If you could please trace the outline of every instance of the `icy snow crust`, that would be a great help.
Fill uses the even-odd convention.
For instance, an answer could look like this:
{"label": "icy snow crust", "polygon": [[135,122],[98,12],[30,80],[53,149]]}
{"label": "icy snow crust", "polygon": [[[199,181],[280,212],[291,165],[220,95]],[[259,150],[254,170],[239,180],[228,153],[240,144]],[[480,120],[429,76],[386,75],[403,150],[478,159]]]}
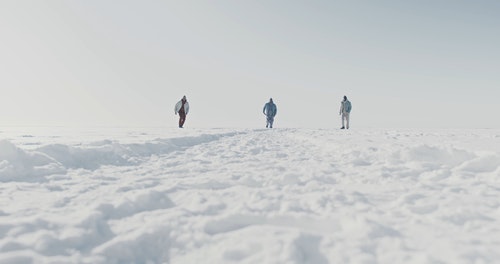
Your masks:
{"label": "icy snow crust", "polygon": [[257,130],[231,129],[200,129],[140,131],[113,130],[78,132],[73,131],[26,133],[0,130],[0,263],[338,263],[495,263],[500,256],[500,130],[365,130],[357,131],[290,129]]}

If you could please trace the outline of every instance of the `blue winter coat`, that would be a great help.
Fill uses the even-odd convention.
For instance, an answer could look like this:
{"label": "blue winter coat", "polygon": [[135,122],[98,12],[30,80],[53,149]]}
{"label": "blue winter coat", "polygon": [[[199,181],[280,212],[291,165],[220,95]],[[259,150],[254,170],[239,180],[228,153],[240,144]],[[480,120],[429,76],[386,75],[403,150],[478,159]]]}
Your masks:
{"label": "blue winter coat", "polygon": [[267,102],[269,103],[266,103],[263,109],[263,113],[267,116],[274,117],[277,113],[277,108],[275,104],[271,102]]}

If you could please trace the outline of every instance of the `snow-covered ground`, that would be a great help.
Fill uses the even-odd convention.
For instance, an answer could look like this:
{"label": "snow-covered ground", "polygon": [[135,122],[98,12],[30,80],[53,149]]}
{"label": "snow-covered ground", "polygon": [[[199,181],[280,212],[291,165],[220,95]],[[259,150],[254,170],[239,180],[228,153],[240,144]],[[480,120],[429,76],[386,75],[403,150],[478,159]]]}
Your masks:
{"label": "snow-covered ground", "polygon": [[500,130],[438,130],[366,129],[362,130],[258,129],[235,129],[105,128],[82,130],[67,128],[0,128],[0,263],[348,263],[500,263]]}

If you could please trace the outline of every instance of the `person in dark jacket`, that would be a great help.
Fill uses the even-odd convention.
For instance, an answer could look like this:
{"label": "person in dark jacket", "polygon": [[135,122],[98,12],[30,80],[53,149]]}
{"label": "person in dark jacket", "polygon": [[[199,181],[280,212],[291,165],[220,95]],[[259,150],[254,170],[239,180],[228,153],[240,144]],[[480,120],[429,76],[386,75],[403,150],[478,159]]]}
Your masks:
{"label": "person in dark jacket", "polygon": [[176,115],[179,114],[179,128],[183,128],[184,123],[186,119],[186,115],[188,114],[189,110],[189,104],[187,101],[186,96],[183,96],[183,97],[175,106],[174,110]]}
{"label": "person in dark jacket", "polygon": [[269,99],[271,100],[267,103],[265,105],[263,109],[264,116],[265,114],[267,118],[266,128],[271,128],[273,127],[274,117],[276,116],[277,112],[277,108],[275,104],[274,103],[272,98]]}

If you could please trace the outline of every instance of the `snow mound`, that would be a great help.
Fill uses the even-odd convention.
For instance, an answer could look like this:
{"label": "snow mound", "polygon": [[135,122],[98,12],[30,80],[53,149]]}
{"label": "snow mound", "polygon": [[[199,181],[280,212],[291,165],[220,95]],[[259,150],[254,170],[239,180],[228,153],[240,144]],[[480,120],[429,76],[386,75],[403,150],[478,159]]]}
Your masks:
{"label": "snow mound", "polygon": [[128,144],[121,144],[117,141],[111,140],[102,140],[85,145],[75,146],[63,144],[51,144],[40,147],[33,150],[23,150],[7,140],[0,141],[0,181],[4,182],[11,181],[26,181],[39,180],[44,176],[56,174],[64,174],[70,169],[76,169],[95,170],[105,166],[134,166],[139,164],[148,158],[154,155],[162,155],[197,145],[217,140],[223,137],[235,135],[237,132],[220,134],[207,134],[191,137],[187,137],[163,139],[156,139],[148,142]]}
{"label": "snow mound", "polygon": [[50,156],[38,151],[31,152],[27,152],[17,147],[7,140],[2,140],[0,143],[0,182],[13,181],[36,180],[42,176],[50,174],[63,173],[65,172],[65,168]]}
{"label": "snow mound", "polygon": [[430,165],[440,165],[454,167],[475,157],[475,155],[465,150],[461,150],[453,148],[449,148],[433,146],[425,145],[417,145],[419,146],[410,147],[401,152],[401,157],[403,161],[413,162],[417,162]]}

